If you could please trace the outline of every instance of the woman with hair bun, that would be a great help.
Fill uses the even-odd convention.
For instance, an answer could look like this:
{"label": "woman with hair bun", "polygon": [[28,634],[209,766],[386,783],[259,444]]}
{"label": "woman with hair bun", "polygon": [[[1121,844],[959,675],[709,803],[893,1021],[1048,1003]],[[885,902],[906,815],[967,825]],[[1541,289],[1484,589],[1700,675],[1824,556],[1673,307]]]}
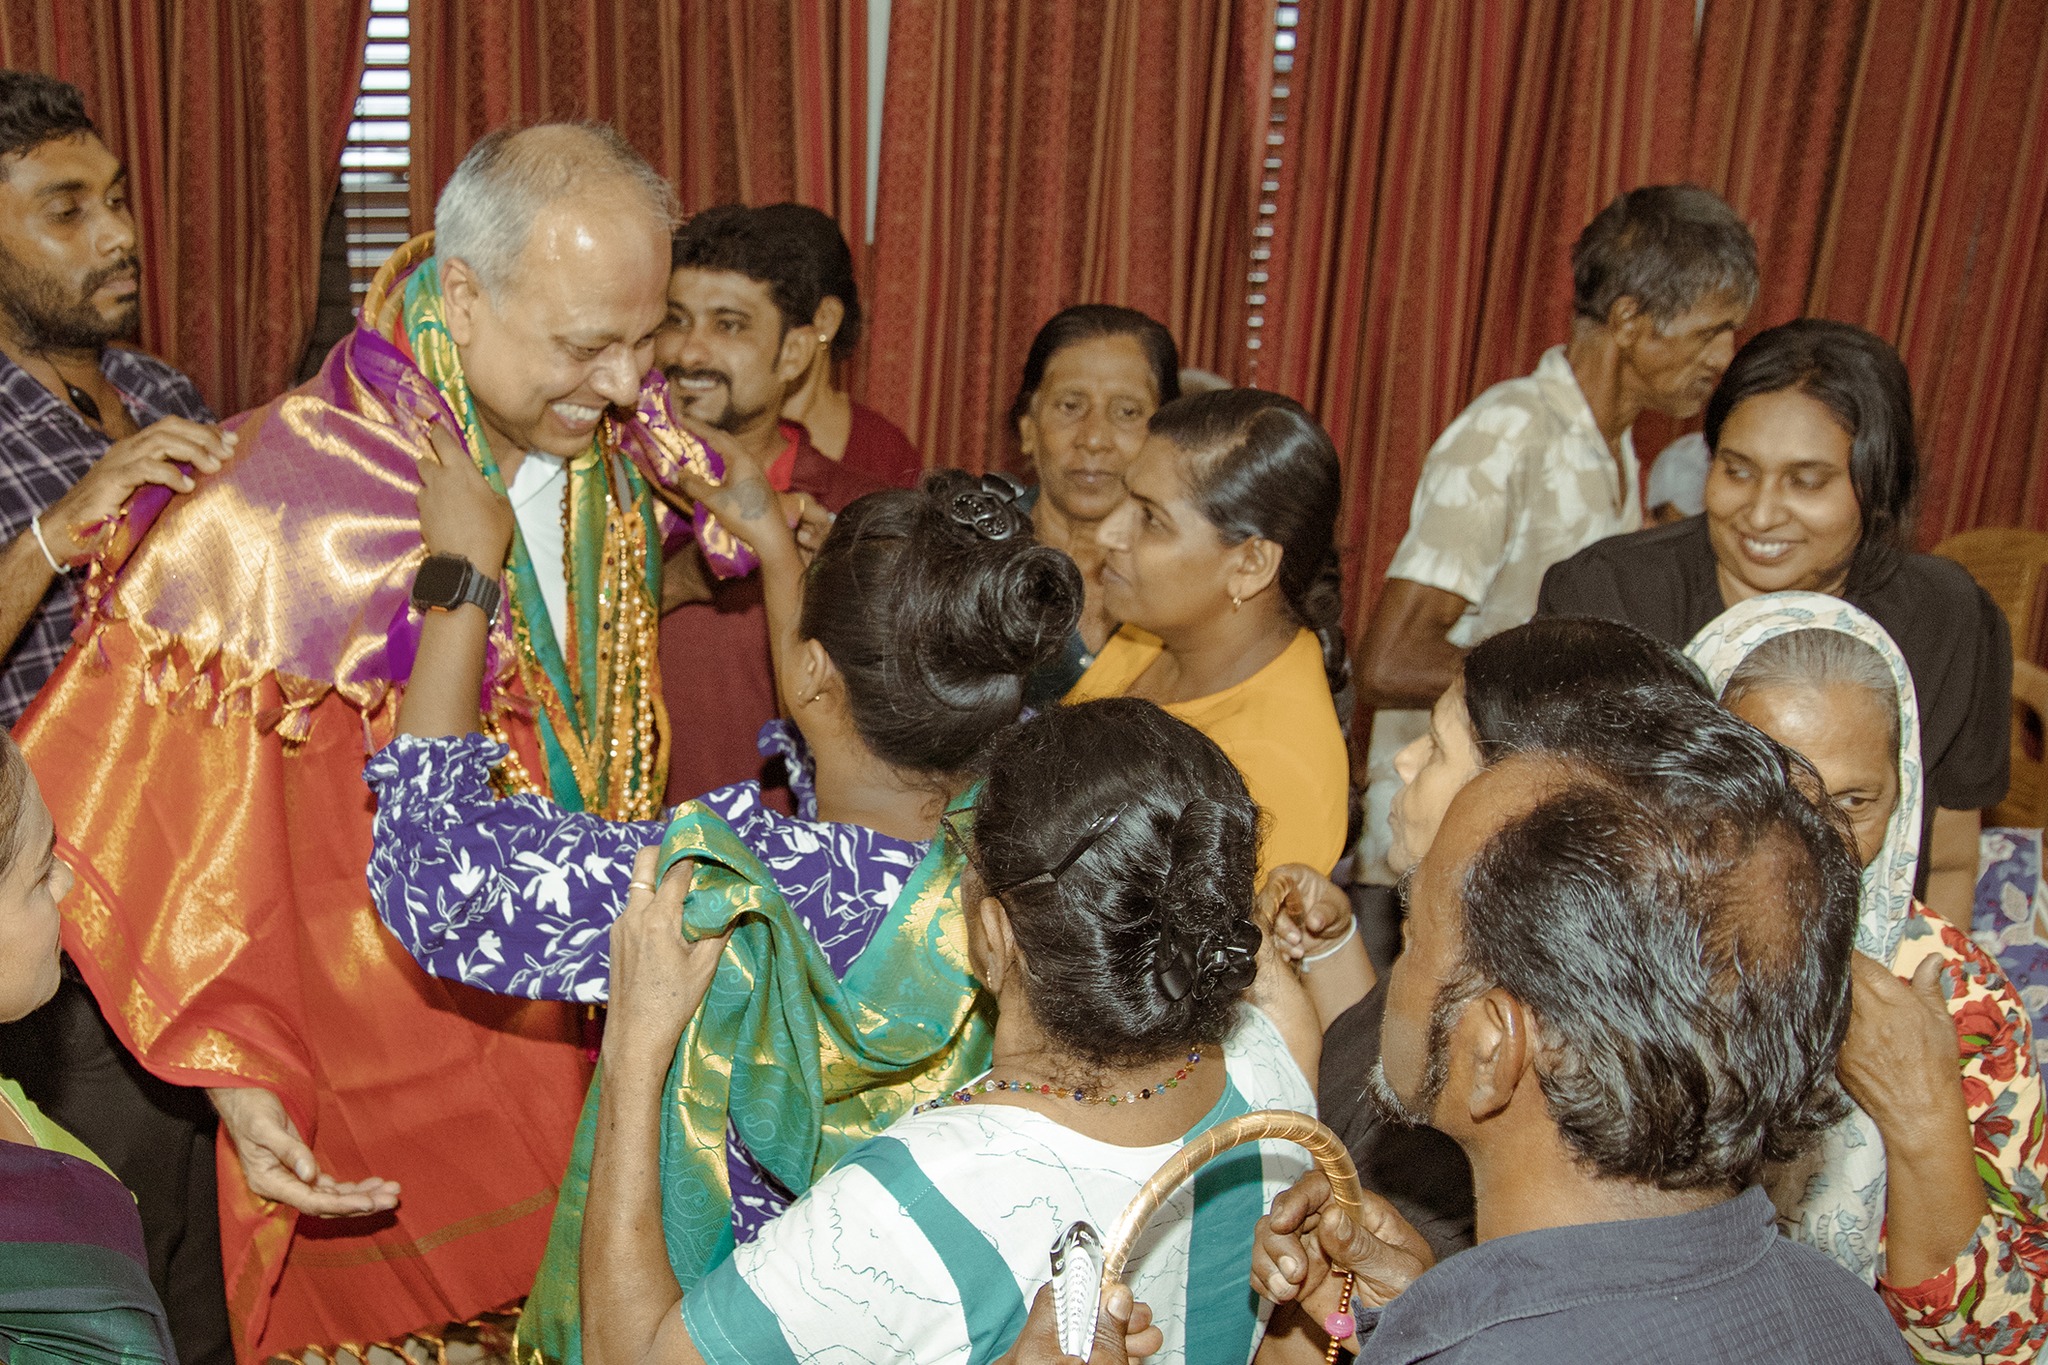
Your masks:
{"label": "woman with hair bun", "polygon": [[1336,451],[1327,433],[1296,401],[1253,388],[1185,396],[1159,409],[1127,478],[1129,498],[1100,528],[1105,601],[1112,618],[1126,623],[1067,696],[1068,702],[1123,695],[1152,700],[1212,738],[1238,767],[1267,820],[1259,869],[1299,862],[1327,874],[1343,852],[1349,797],[1348,757],[1333,697],[1347,682],[1338,568],[1333,538],[1342,482]]}
{"label": "woman with hair bun", "polygon": [[[583,1252],[588,1353],[598,1364],[791,1359],[987,1361],[1010,1347],[1049,1274],[1048,1248],[1077,1220],[1106,1231],[1148,1178],[1190,1137],[1232,1116],[1267,1107],[1313,1112],[1314,1023],[1284,1025],[1260,994],[1279,969],[1252,918],[1258,814],[1237,771],[1214,743],[1147,702],[1111,700],[1047,711],[997,739],[974,807],[948,817],[965,848],[968,960],[998,1007],[992,1067],[851,1152],[787,1211],[685,1293],[652,1218],[668,1047],[718,1002],[704,994],[704,959],[720,952],[685,906],[703,872],[668,847],[660,891],[639,892],[614,933],[621,941]],[[1151,1361],[1249,1360],[1264,1333],[1263,1310],[1245,1290],[1260,1203],[1307,1165],[1295,1148],[1242,1147],[1214,1161],[1156,1215],[1125,1273],[1130,1290],[1152,1313]]]}
{"label": "woman with hair bun", "polygon": [[[840,512],[808,566],[774,494],[758,474],[693,489],[759,555],[777,689],[794,728],[773,722],[765,731],[788,754],[800,812],[792,818],[765,806],[751,780],[710,792],[657,821],[619,822],[562,810],[536,794],[495,798],[492,779],[507,750],[475,729],[487,621],[468,606],[429,618],[394,740],[366,771],[380,804],[369,880],[381,917],[430,974],[530,999],[605,1000],[609,965],[605,932],[626,902],[636,850],[668,839],[700,864],[691,918],[740,928],[728,955],[733,1005],[708,1014],[674,1056],[683,1094],[661,1172],[669,1213],[669,1253],[687,1283],[756,1231],[844,1153],[925,1098],[949,1090],[987,1066],[992,1023],[968,970],[958,848],[936,838],[941,814],[975,781],[988,742],[1019,717],[1025,676],[1059,648],[1080,612],[1082,585],[1068,558],[1033,541],[1013,484],[945,470],[915,489],[871,493]],[[590,1133],[585,1122],[540,1276],[521,1322],[519,1343],[551,1361],[578,1358],[578,1249]],[[470,547],[472,564],[501,564],[511,510],[463,461],[428,469],[420,509],[427,525],[490,526],[499,541]]]}

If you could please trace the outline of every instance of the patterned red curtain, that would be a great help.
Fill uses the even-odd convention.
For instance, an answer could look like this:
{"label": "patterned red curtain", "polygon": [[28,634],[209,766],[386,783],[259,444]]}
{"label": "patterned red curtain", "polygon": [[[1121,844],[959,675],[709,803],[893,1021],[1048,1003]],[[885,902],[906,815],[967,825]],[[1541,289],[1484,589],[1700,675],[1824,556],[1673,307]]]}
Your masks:
{"label": "patterned red curtain", "polygon": [[368,0],[277,0],[276,4],[174,3],[170,0],[5,0],[0,5],[0,65],[48,72],[79,86],[111,149],[129,163],[144,261],[142,346],[189,373],[211,405],[226,414],[266,401],[291,383],[311,329],[317,302],[319,238],[338,180],[338,161],[360,75]]}
{"label": "patterned red curtain", "polygon": [[1694,40],[1692,0],[1533,0],[1514,6],[1388,2],[1304,4],[1289,99],[1295,126],[1284,143],[1258,383],[1296,396],[1321,417],[1347,461],[1347,502],[1342,536],[1358,628],[1406,525],[1421,458],[1441,429],[1485,386],[1531,369],[1544,348],[1567,337],[1570,318],[1569,244],[1598,208],[1626,187],[1674,178],[1684,165]]}
{"label": "patterned red curtain", "polygon": [[1863,325],[1897,345],[1912,376],[1925,478],[1920,525],[1923,545],[1979,524],[2020,524],[2048,530],[2048,4],[2040,0],[1751,0],[1742,4],[1708,3],[1690,162],[1695,178],[1723,192],[1758,232],[1765,284],[1752,324],[1761,327],[1802,315],[1831,317]]}
{"label": "patterned red curtain", "polygon": [[1187,362],[1243,379],[1247,263],[1256,189],[1254,133],[1271,68],[1273,4],[1241,0],[1112,0],[1082,6],[1055,0],[899,0],[892,6],[876,232],[866,399],[899,422],[936,464],[983,468],[1007,465],[1016,442],[1004,416],[1032,334],[1058,308],[1084,301],[1120,302],[1159,317],[1181,342]]}
{"label": "patterned red curtain", "polygon": [[725,202],[806,202],[834,214],[853,243],[865,241],[866,6],[864,0],[786,0],[738,5],[719,0],[552,0],[544,5],[485,0],[439,0],[415,6],[412,24],[412,224],[415,232],[430,227],[434,200],[464,153],[480,135],[504,124],[587,117],[612,122],[680,191],[686,212]]}

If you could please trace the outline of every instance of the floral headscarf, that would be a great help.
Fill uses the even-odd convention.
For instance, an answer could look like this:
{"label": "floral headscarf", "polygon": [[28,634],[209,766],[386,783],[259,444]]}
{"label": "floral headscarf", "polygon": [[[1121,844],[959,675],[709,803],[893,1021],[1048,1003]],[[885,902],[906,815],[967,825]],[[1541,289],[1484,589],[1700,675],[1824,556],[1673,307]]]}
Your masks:
{"label": "floral headscarf", "polygon": [[[1828,629],[1862,641],[1884,659],[1893,677],[1898,708],[1898,802],[1888,822],[1880,854],[1863,870],[1855,949],[1890,967],[1912,908],[1921,834],[1923,790],[1917,701],[1909,669],[1891,637],[1868,615],[1841,599],[1803,591],[1764,595],[1735,605],[1704,627],[1686,649],[1718,697],[1739,665],[1764,642],[1796,631]],[[1874,1121],[1858,1107],[1822,1136],[1816,1168],[1794,1206],[1781,1205],[1781,1223],[1788,1235],[1817,1248],[1873,1284],[1880,1269],[1880,1243],[1886,1196],[1884,1147]]]}

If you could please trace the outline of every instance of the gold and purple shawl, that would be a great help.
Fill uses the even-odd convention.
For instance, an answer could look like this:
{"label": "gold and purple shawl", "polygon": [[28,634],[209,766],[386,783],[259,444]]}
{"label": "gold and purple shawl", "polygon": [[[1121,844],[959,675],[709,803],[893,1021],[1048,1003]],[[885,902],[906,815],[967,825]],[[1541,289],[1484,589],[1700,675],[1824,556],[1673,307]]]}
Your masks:
{"label": "gold and purple shawl", "polygon": [[[187,495],[152,486],[135,496],[87,578],[81,640],[107,621],[122,621],[149,654],[150,702],[208,711],[218,720],[250,705],[263,679],[275,679],[282,702],[256,719],[289,745],[304,741],[312,707],[337,692],[363,716],[366,750],[390,727],[386,706],[411,672],[421,623],[408,598],[423,553],[416,512],[419,461],[435,458],[428,433],[436,424],[455,434],[494,485],[503,488],[440,315],[438,278],[428,233],[398,250],[374,280],[359,327],[335,347],[311,382],[226,424],[241,436],[232,462]],[[571,462],[566,567],[571,617],[559,647],[547,619],[526,547],[515,541],[506,603],[491,631],[482,701],[485,716],[537,729],[543,785],[559,804],[628,819],[658,813],[665,776],[665,728],[654,671],[661,549],[685,524],[650,492],[685,466],[712,480],[723,475],[721,459],[672,422],[659,372],[649,374],[633,413],[608,415],[588,451]],[[747,572],[751,556],[700,507],[689,526],[721,576]],[[514,786],[537,785],[512,772]]]}

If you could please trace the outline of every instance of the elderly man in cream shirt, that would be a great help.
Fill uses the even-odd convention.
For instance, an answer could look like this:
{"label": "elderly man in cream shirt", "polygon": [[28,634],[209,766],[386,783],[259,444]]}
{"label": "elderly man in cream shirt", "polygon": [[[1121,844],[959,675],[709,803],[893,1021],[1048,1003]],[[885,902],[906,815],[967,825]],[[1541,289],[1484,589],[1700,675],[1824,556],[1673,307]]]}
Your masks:
{"label": "elderly man in cream shirt", "polygon": [[1644,521],[1631,423],[1646,408],[1684,419],[1700,411],[1729,362],[1759,285],[1754,240],[1731,208],[1705,189],[1683,185],[1638,187],[1610,203],[1579,236],[1572,253],[1575,315],[1570,341],[1545,352],[1533,373],[1488,388],[1452,423],[1426,455],[1410,519],[1360,648],[1356,670],[1362,703],[1374,707],[1359,879],[1390,884],[1398,871],[1386,865],[1388,806],[1402,782],[1394,761],[1402,749],[1428,732],[1428,709],[1457,677],[1464,651],[1487,636],[1531,619],[1544,571],[1594,541],[1639,529]]}

